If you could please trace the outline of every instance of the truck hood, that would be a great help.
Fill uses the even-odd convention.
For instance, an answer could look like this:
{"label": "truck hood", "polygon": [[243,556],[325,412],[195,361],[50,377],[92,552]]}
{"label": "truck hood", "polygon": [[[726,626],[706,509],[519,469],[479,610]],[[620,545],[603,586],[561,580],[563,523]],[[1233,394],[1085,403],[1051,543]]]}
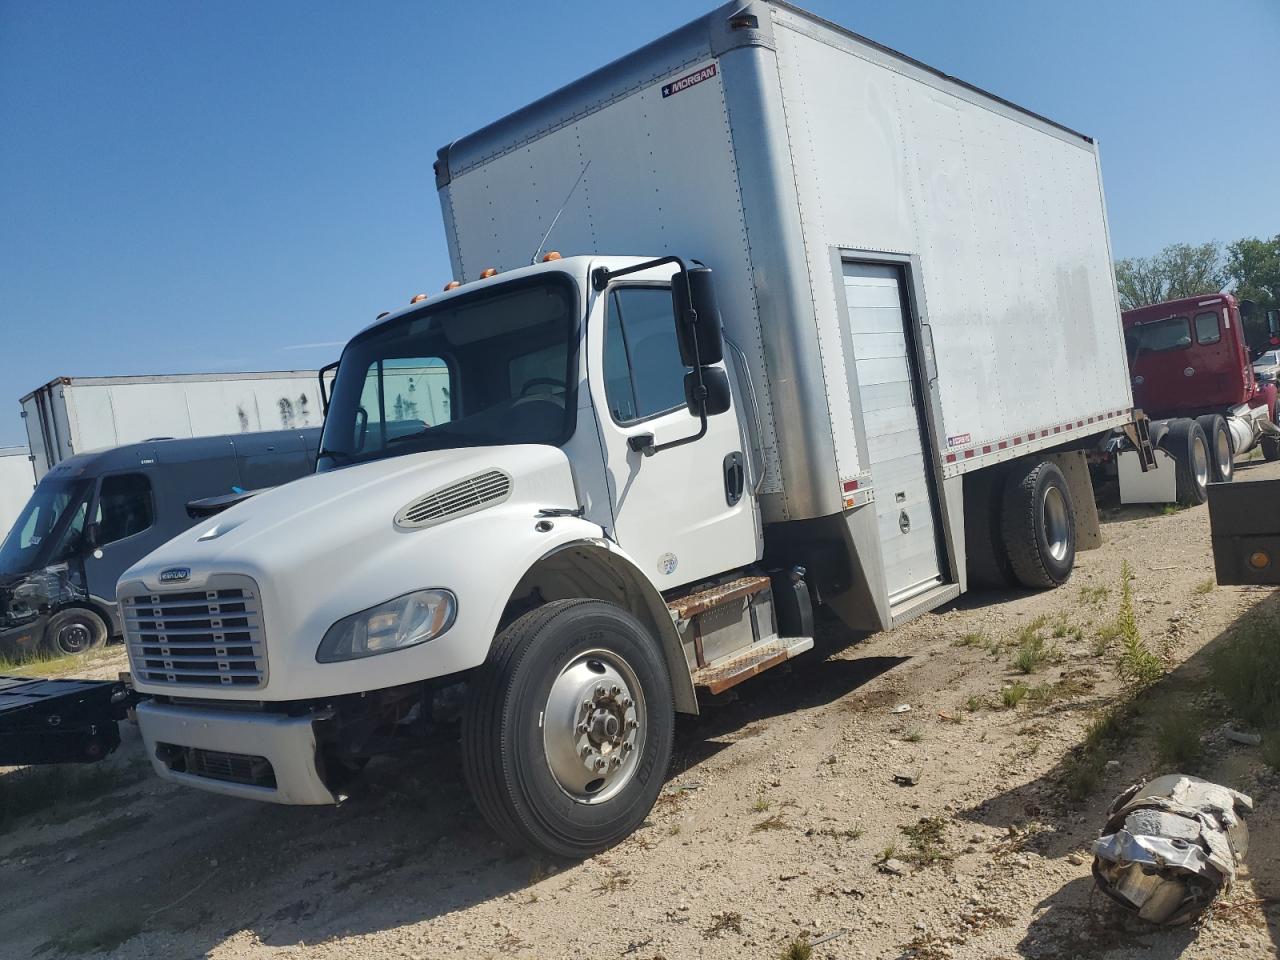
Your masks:
{"label": "truck hood", "polygon": [[[385,538],[392,533],[423,535],[423,529],[405,529],[396,524],[397,515],[416,501],[478,474],[499,471],[510,479],[510,491],[502,503],[524,502],[532,509],[577,507],[570,462],[560,449],[543,445],[463,448],[403,455],[312,475],[266,491],[194,526],[149,554],[124,573],[120,581],[142,581],[150,590],[161,589],[160,573],[172,568],[189,569],[192,584],[209,571],[233,571],[251,576],[270,575],[308,563],[310,558],[348,551],[348,563],[354,567],[362,561],[361,550],[385,547]],[[432,521],[432,526],[449,525],[453,516],[465,517],[467,510]]]}

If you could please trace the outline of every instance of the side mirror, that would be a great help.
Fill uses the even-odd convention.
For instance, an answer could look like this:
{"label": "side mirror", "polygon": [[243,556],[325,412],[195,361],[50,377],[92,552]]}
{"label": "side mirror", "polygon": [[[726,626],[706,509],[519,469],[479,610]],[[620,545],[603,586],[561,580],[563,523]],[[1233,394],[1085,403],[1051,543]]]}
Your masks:
{"label": "side mirror", "polygon": [[731,404],[731,391],[728,377],[724,369],[717,367],[704,367],[701,371],[701,385],[705,392],[702,398],[699,397],[699,371],[695,370],[684,376],[684,389],[687,408],[693,416],[702,416],[702,400],[705,400],[705,412],[708,417],[727,412]]}
{"label": "side mirror", "polygon": [[1253,317],[1257,308],[1257,303],[1250,299],[1240,299],[1237,303],[1239,312],[1242,317],[1249,318]]}
{"label": "side mirror", "polygon": [[676,274],[672,280],[672,295],[681,359],[685,366],[706,366],[720,362],[723,358],[723,344],[722,323],[711,268],[696,266]]}
{"label": "side mirror", "polygon": [[1266,312],[1267,333],[1273,338],[1280,334],[1280,310],[1273,309]]}
{"label": "side mirror", "polygon": [[89,550],[96,550],[100,545],[100,529],[98,523],[94,522],[90,522],[84,526],[81,536],[81,543],[83,548]]}

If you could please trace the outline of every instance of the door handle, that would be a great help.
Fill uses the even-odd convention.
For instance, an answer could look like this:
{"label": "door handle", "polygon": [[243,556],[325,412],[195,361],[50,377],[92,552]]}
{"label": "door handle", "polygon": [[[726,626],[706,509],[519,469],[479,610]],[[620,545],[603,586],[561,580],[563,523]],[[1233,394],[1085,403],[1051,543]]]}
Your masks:
{"label": "door handle", "polygon": [[628,446],[632,451],[640,453],[647,457],[654,454],[655,439],[654,434],[646,432],[629,436],[627,439]]}
{"label": "door handle", "polygon": [[726,502],[730,506],[735,506],[742,498],[745,487],[745,471],[742,453],[735,451],[725,456],[723,463]]}

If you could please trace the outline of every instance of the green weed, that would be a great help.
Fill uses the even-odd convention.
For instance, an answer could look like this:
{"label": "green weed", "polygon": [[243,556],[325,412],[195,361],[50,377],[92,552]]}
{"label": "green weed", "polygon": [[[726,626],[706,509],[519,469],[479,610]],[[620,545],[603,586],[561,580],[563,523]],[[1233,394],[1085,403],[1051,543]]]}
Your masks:
{"label": "green weed", "polygon": [[1001,690],[1001,700],[1004,706],[1009,709],[1014,709],[1027,695],[1030,689],[1022,683],[1015,683]]}

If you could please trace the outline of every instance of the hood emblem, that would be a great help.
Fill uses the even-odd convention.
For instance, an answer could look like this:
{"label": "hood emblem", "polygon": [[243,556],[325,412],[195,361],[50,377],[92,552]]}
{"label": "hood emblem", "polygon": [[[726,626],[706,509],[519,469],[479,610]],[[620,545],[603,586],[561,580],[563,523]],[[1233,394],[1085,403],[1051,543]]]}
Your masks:
{"label": "hood emblem", "polygon": [[189,580],[191,575],[191,568],[183,567],[167,568],[161,572],[158,579],[162,583],[167,583],[184,582]]}

